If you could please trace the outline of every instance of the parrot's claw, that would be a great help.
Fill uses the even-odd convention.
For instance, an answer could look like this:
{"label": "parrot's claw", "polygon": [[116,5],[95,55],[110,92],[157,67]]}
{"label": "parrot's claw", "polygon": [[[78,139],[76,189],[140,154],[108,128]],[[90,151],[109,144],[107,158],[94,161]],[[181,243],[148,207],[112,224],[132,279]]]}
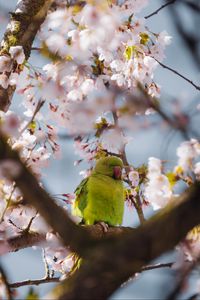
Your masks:
{"label": "parrot's claw", "polygon": [[98,225],[99,223],[102,228],[104,233],[107,233],[109,227],[107,223],[103,222],[98,222]]}

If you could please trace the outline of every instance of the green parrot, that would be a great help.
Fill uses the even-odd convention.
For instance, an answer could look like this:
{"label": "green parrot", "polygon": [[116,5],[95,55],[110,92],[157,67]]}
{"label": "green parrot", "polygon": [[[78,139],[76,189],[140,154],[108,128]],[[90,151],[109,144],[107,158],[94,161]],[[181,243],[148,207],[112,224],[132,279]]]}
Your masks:
{"label": "green parrot", "polygon": [[115,156],[107,156],[109,157],[100,158],[97,162],[90,176],[84,179],[75,190],[76,198],[73,205],[72,212],[73,215],[78,216],[82,218],[82,223],[87,225],[91,225],[100,222],[104,222],[110,226],[114,226],[122,224],[124,209],[124,190],[122,178],[122,173],[123,163],[121,159]]}

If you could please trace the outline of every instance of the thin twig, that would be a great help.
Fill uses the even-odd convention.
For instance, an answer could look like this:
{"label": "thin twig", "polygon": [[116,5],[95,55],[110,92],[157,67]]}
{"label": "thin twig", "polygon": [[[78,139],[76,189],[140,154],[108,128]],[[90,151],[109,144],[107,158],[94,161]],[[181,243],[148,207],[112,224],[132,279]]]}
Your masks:
{"label": "thin twig", "polygon": [[36,47],[32,47],[31,50],[34,51],[41,51],[42,49],[43,48]]}
{"label": "thin twig", "polygon": [[156,10],[150,14],[144,17],[146,19],[147,19],[157,14],[159,14],[157,13],[166,7],[176,2],[176,0],[172,0],[170,1],[165,4],[164,4],[161,6]]}
{"label": "thin twig", "polygon": [[22,135],[22,134],[29,126],[34,120],[37,114],[40,110],[44,104],[45,102],[45,101],[41,99],[40,101],[39,99],[39,101],[33,114],[33,115],[29,121],[20,132],[20,135]]}
{"label": "thin twig", "polygon": [[164,64],[159,61],[154,57],[151,57],[155,59],[154,60],[158,62],[159,66],[160,65],[165,69],[167,69],[180,77],[189,83],[193,86],[199,91],[200,91],[200,86],[196,85],[193,81],[189,79],[177,71],[170,67]]}
{"label": "thin twig", "polygon": [[34,285],[38,285],[48,283],[59,282],[60,280],[60,278],[58,277],[46,277],[41,279],[35,280],[27,280],[19,282],[11,283],[9,284],[9,288],[18,288],[23,286]]}
{"label": "thin twig", "polygon": [[187,128],[180,123],[177,118],[171,118],[161,109],[159,105],[157,105],[154,98],[150,96],[140,83],[138,81],[138,87],[145,97],[147,107],[150,108],[154,109],[167,124],[171,127],[175,129],[180,131],[185,139],[188,140],[189,138],[188,131],[187,133]]}
{"label": "thin twig", "polygon": [[141,272],[152,270],[162,268],[171,268],[174,263],[175,262],[171,262],[167,263],[159,263],[154,265],[150,265],[144,266],[141,270]]}
{"label": "thin twig", "polygon": [[[145,221],[145,219],[141,204],[138,197],[135,202],[134,200],[134,204],[133,202],[135,208],[137,212],[140,223],[141,224],[143,224]],[[130,166],[127,159],[125,145],[123,145],[123,146],[120,152],[121,152],[121,158],[123,162],[123,163],[126,167],[126,172],[128,178],[128,176],[128,171],[130,170]],[[119,129],[122,135],[123,135],[123,132],[118,125],[118,117],[115,110],[113,110],[113,118],[115,127]],[[131,187],[132,186],[131,181],[128,179],[128,183]]]}
{"label": "thin twig", "polygon": [[[180,10],[179,8],[175,9],[173,6],[170,12],[172,19],[177,31],[181,37],[190,53],[190,55],[194,62],[196,67],[200,70],[200,59],[199,46],[200,40],[198,34],[196,34],[196,25],[195,16],[190,20],[194,19],[190,26],[191,28],[193,27],[192,31],[188,29],[188,27],[185,23],[185,21],[183,17],[182,19],[182,14],[180,14]],[[188,8],[189,6],[191,8],[191,4],[193,9],[196,13],[199,13],[200,9],[199,3],[197,6],[199,6],[199,10],[196,6],[192,6],[195,4],[192,2],[188,3],[188,7],[186,6],[187,4],[184,0],[178,2],[185,4],[185,7],[187,9],[187,13],[191,13],[189,8],[188,10]]]}
{"label": "thin twig", "polygon": [[[9,284],[9,288],[18,288],[23,286],[34,285],[38,285],[48,283],[59,282],[60,280],[60,278],[58,277],[46,277],[41,279],[35,280],[27,280],[19,282]],[[171,262],[169,263],[161,263],[159,264],[146,266],[142,268],[141,272],[155,269],[171,267],[173,263]]]}
{"label": "thin twig", "polygon": [[13,183],[13,187],[10,193],[10,195],[8,199],[5,201],[7,201],[6,206],[4,209],[0,218],[0,223],[2,223],[4,219],[5,214],[10,204],[12,196],[15,190],[15,183]]}
{"label": "thin twig", "polygon": [[50,274],[50,270],[46,257],[45,249],[43,247],[43,252],[42,250],[43,254],[43,259],[45,268],[46,278],[50,278],[51,277]]}
{"label": "thin twig", "polygon": [[31,218],[26,228],[22,230],[24,233],[27,232],[29,232],[32,224],[37,215],[37,213],[32,217]]}

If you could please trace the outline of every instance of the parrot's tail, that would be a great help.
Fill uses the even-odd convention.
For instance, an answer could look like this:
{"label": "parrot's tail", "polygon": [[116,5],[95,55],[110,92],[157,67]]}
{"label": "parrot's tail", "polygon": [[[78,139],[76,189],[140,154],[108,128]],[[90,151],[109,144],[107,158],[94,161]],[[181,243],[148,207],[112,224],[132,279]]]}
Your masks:
{"label": "parrot's tail", "polygon": [[[81,265],[83,262],[82,258],[79,257],[75,252],[71,252],[67,257],[67,259],[72,260],[73,264],[68,274],[70,276],[79,269]],[[77,224],[80,225],[85,225],[85,221],[83,219]]]}
{"label": "parrot's tail", "polygon": [[72,268],[70,270],[68,274],[71,276],[71,275],[79,269],[82,263],[82,258],[81,258],[75,253],[73,252],[71,253],[66,257],[72,260],[73,262]]}

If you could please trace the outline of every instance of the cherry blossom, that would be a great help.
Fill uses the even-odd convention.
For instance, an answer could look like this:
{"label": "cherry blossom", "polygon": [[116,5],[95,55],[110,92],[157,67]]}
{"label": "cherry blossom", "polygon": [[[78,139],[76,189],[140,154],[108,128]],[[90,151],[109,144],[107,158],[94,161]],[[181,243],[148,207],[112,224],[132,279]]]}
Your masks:
{"label": "cherry blossom", "polygon": [[131,182],[134,187],[137,187],[139,183],[139,175],[137,171],[130,171],[129,174],[129,178]]}
{"label": "cherry blossom", "polygon": [[9,50],[9,52],[11,56],[11,58],[17,62],[17,64],[22,64],[24,62],[25,58],[24,51],[23,52],[23,47],[21,46],[11,46]]}
{"label": "cherry blossom", "polygon": [[145,186],[145,188],[144,195],[147,201],[152,205],[154,209],[158,209],[164,207],[168,203],[172,196],[173,195],[169,180],[168,179],[165,175],[161,173],[161,169],[162,165],[160,160],[156,158],[152,157],[149,159],[148,168],[148,172],[147,176],[148,180]]}
{"label": "cherry blossom", "polygon": [[175,170],[179,171],[186,172],[193,169],[194,159],[196,159],[200,154],[200,146],[199,142],[195,139],[191,139],[190,141],[186,141],[182,143],[181,144],[177,149],[177,155],[179,159],[178,160],[178,164],[175,169]]}

